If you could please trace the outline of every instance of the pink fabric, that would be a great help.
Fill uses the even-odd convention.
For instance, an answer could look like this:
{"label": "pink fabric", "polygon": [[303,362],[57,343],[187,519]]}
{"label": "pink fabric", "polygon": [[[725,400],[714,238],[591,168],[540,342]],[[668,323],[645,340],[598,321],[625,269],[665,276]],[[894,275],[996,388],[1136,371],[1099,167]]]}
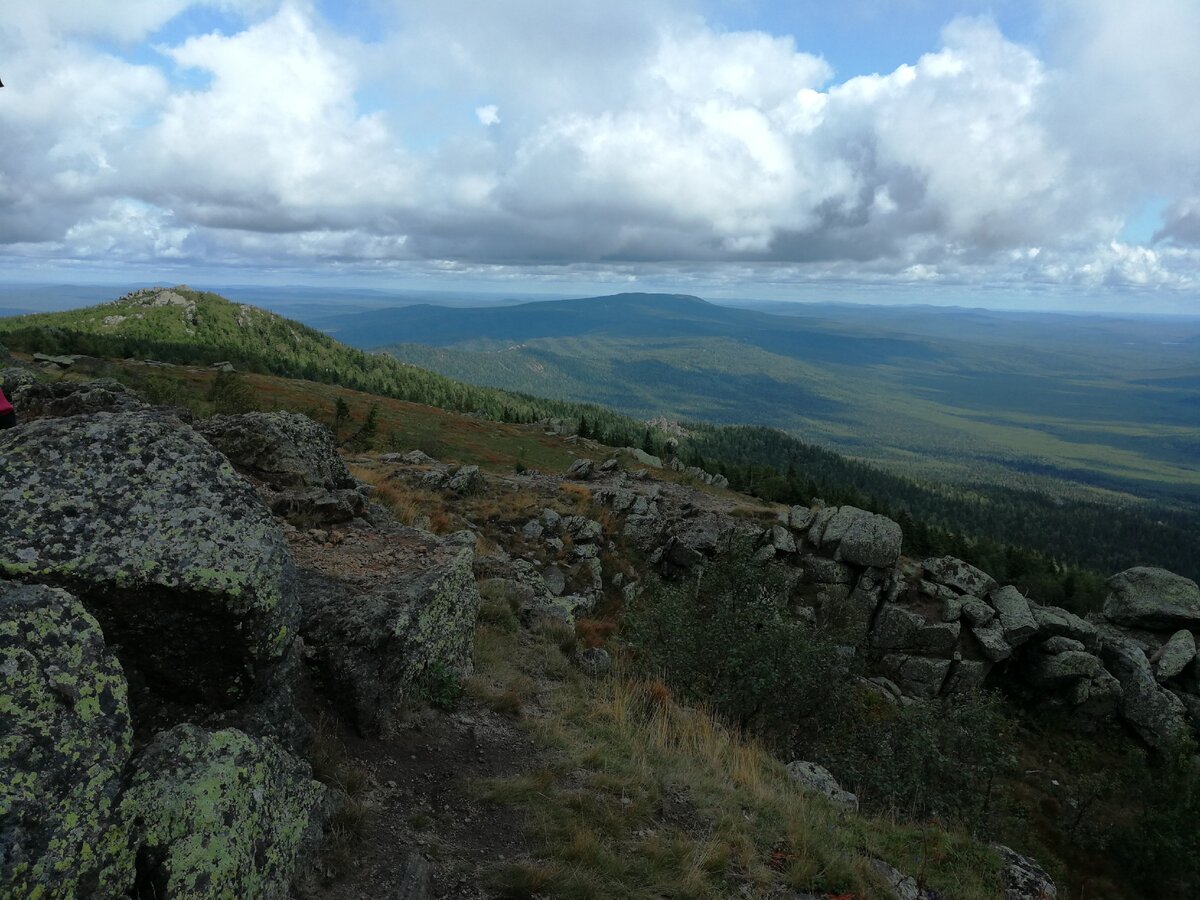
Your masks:
{"label": "pink fabric", "polygon": [[0,415],[2,415],[13,411],[13,407],[4,394],[2,390],[0,390]]}

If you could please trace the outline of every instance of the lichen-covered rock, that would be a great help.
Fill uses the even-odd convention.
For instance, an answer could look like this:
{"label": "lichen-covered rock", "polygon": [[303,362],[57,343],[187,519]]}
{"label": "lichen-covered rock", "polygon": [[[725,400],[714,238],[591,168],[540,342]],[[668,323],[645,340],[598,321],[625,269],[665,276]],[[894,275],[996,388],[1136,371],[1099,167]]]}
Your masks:
{"label": "lichen-covered rock", "polygon": [[1152,660],[1156,677],[1161,682],[1179,675],[1197,655],[1197,647],[1194,635],[1188,630],[1179,630],[1160,648]]}
{"label": "lichen-covered rock", "polygon": [[260,673],[283,655],[296,633],[297,613],[293,589],[294,571],[283,536],[251,486],[198,433],[171,416],[146,411],[42,420],[0,434],[0,571],[5,577],[56,584],[73,591],[102,624],[127,673],[156,697],[223,708],[236,704]]}
{"label": "lichen-covered rock", "polygon": [[923,566],[930,580],[936,583],[950,587],[963,594],[968,594],[978,597],[983,597],[996,586],[995,580],[979,569],[957,558],[947,556],[925,560]]}
{"label": "lichen-covered rock", "polygon": [[217,416],[198,423],[197,430],[230,460],[239,471],[276,489],[319,488],[330,490],[353,488],[355,483],[337,450],[332,432],[326,427],[301,414],[276,411]]}
{"label": "lichen-covered rock", "polygon": [[978,644],[983,654],[989,661],[996,662],[1002,661],[1012,656],[1012,647],[1005,641],[1002,629],[998,622],[994,621],[986,627],[975,626],[970,629]]}
{"label": "lichen-covered rock", "polygon": [[1004,889],[1003,900],[1054,900],[1057,896],[1056,888],[1050,877],[1036,862],[1017,853],[1006,846],[994,843],[991,847],[1000,857],[1002,863],[1001,876]]}
{"label": "lichen-covered rock", "polygon": [[1060,635],[1056,635],[1051,637],[1040,644],[1037,649],[1041,652],[1048,655],[1058,654],[1069,651],[1077,651],[1082,652],[1086,650],[1085,646],[1082,642]]}
{"label": "lichen-covered rock", "polygon": [[0,370],[0,386],[11,400],[19,388],[37,383],[37,375],[27,368],[19,367],[11,367]]}
{"label": "lichen-covered rock", "polygon": [[992,606],[997,612],[1006,642],[1015,648],[1038,632],[1038,624],[1033,616],[1029,602],[1017,588],[1010,585],[992,590],[988,598]]}
{"label": "lichen-covered rock", "polygon": [[965,619],[970,626],[977,627],[989,627],[996,617],[996,611],[988,604],[982,600],[965,594],[959,601],[961,618]]}
{"label": "lichen-covered rock", "polygon": [[324,787],[312,779],[310,767],[269,739],[257,740],[235,729],[212,732],[185,723],[160,734],[136,759],[123,807],[137,837],[137,896],[176,900],[224,897],[273,899],[285,897],[303,851],[318,842],[323,815]]}
{"label": "lichen-covered rock", "polygon": [[657,469],[663,468],[663,464],[661,458],[651,454],[639,448],[627,447],[622,451],[634,458],[641,465]]}
{"label": "lichen-covered rock", "polygon": [[106,646],[98,623],[70,593],[41,586],[16,585],[0,581],[0,896],[58,898],[120,896],[133,882],[133,857],[118,812],[122,770],[130,755],[132,738],[125,679],[119,663]]}
{"label": "lichen-covered rock", "polygon": [[809,554],[803,556],[801,560],[803,577],[807,582],[825,584],[852,584],[855,580],[854,570],[847,564],[823,557]]}
{"label": "lichen-covered rock", "polygon": [[1160,568],[1135,567],[1112,576],[1108,583],[1110,590],[1103,609],[1106,618],[1118,624],[1136,628],[1161,629],[1194,628],[1200,626],[1200,587],[1193,581]]}
{"label": "lichen-covered rock", "polygon": [[[472,640],[481,597],[473,573],[475,535],[467,532],[443,538],[398,525],[380,531],[352,530],[338,547],[331,550],[298,537],[292,541],[303,576],[301,580],[302,629],[305,642],[330,692],[339,697],[361,731],[368,733],[386,730],[395,707],[417,696],[431,678],[462,677],[470,673]],[[536,595],[545,595],[544,582]]]}
{"label": "lichen-covered rock", "polygon": [[991,662],[984,660],[953,660],[942,691],[947,694],[964,693],[978,689],[982,686],[992,666]]}
{"label": "lichen-covered rock", "polygon": [[816,511],[809,507],[801,506],[793,506],[781,513],[781,518],[789,528],[801,532],[807,530],[816,517]]}
{"label": "lichen-covered rock", "polygon": [[1034,661],[1031,673],[1035,683],[1047,687],[1053,687],[1080,679],[1089,679],[1097,675],[1102,668],[1101,659],[1082,650],[1067,650],[1053,655],[1042,656]]}
{"label": "lichen-covered rock", "polygon": [[786,771],[792,779],[806,789],[826,797],[836,805],[857,812],[860,804],[856,795],[843,789],[829,770],[816,763],[801,760],[797,760],[787,764]]}
{"label": "lichen-covered rock", "polygon": [[1031,611],[1042,637],[1063,636],[1080,642],[1088,649],[1094,650],[1099,644],[1096,627],[1068,610],[1051,606],[1032,606]]}
{"label": "lichen-covered rock", "polygon": [[900,556],[902,533],[899,525],[889,518],[850,506],[841,506],[827,523],[820,539],[822,546],[833,546],[835,559],[857,565],[879,567],[891,567]]}
{"label": "lichen-covered rock", "polygon": [[877,616],[870,637],[871,645],[879,649],[913,649],[918,632],[925,624],[925,618],[904,608],[891,604],[884,604]]}
{"label": "lichen-covered rock", "polygon": [[905,693],[911,696],[921,698],[932,698],[940,693],[951,666],[951,660],[902,654],[890,654],[882,658],[880,665],[883,672],[900,686]]}
{"label": "lichen-covered rock", "polygon": [[884,860],[870,857],[869,862],[871,868],[884,883],[892,900],[929,900],[930,895],[921,889],[916,879],[902,872]]}
{"label": "lichen-covered rock", "polygon": [[267,500],[271,512],[297,527],[304,528],[344,523],[366,514],[368,505],[366,496],[356,490],[348,489],[330,490],[316,488],[301,490],[286,490],[270,496]]}
{"label": "lichen-covered rock", "polygon": [[112,379],[99,379],[87,382],[69,381],[47,382],[32,382],[19,387],[14,391],[11,399],[18,409],[21,422],[44,418],[57,418],[82,415],[90,415],[100,412],[127,412],[146,407],[145,403],[123,384]]}
{"label": "lichen-covered rock", "polygon": [[1179,699],[1159,686],[1144,651],[1133,641],[1120,635],[1114,628],[1103,633],[1102,657],[1107,669],[1120,682],[1122,689],[1120,713],[1149,746],[1160,748],[1168,746],[1186,729],[1186,710]]}
{"label": "lichen-covered rock", "polygon": [[949,657],[953,655],[958,645],[962,626],[957,622],[934,622],[925,624],[916,632],[912,644],[913,649],[921,653]]}
{"label": "lichen-covered rock", "polygon": [[776,525],[771,527],[767,533],[766,537],[769,544],[775,547],[779,553],[794,553],[798,549],[794,538],[788,529],[780,525]]}

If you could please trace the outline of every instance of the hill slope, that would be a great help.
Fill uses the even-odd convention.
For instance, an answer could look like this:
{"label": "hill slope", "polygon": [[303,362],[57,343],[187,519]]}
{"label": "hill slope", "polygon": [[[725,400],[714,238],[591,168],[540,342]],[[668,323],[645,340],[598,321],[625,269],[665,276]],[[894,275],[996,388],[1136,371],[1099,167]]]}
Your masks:
{"label": "hill slope", "polygon": [[[695,425],[678,450],[683,460],[726,475],[735,487],[778,502],[807,503],[813,497],[870,508],[935,531],[908,534],[911,544],[932,552],[954,552],[1003,575],[1010,563],[1026,577],[1067,584],[1072,577],[1057,564],[1063,562],[1108,572],[1125,565],[1153,563],[1193,576],[1200,574],[1193,550],[1197,515],[1124,499],[1118,505],[1107,499],[980,483],[963,487],[935,480],[919,481],[849,459],[771,429]],[[533,422],[559,416],[570,429],[583,418],[592,434],[615,446],[649,444],[660,453],[667,435],[648,430],[644,423],[596,405],[552,400],[464,384],[382,356],[353,349],[309,327],[211,294],[181,289],[139,291],[108,304],[73,311],[0,320],[0,341],[28,351],[85,353],[98,356],[147,358],[201,365],[228,358],[242,370],[308,379],[288,390],[312,393],[314,408],[322,392],[312,381],[508,422]],[[700,309],[700,318],[737,313],[681,297],[671,309]],[[589,396],[616,403],[619,399],[597,389]],[[976,540],[972,547],[949,537],[952,532]],[[362,416],[371,398],[360,398],[354,407]],[[634,310],[647,301],[635,296],[625,308]],[[745,394],[740,409],[751,409],[752,394]],[[714,373],[714,391],[724,382]],[[382,435],[398,429],[390,423]]]}
{"label": "hill slope", "polygon": [[317,323],[353,345],[382,347],[398,358],[461,379],[557,398],[598,400],[636,416],[656,415],[775,426],[913,474],[969,482],[985,471],[993,481],[1050,477],[1135,493],[1200,500],[1200,476],[1192,464],[1200,447],[1200,360],[1194,352],[1200,321],[1116,318],[959,310],[820,307],[787,315],[721,307],[678,295],[626,294],[489,309],[411,307],[324,319]]}

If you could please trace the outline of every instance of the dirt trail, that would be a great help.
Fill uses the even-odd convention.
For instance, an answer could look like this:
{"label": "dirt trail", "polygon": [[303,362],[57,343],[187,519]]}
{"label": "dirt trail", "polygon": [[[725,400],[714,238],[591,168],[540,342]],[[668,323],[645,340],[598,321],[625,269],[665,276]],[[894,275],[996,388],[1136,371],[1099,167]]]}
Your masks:
{"label": "dirt trail", "polygon": [[361,837],[352,844],[353,863],[338,881],[324,886],[318,896],[332,900],[396,897],[404,881],[410,852],[415,852],[433,865],[433,890],[429,896],[443,900],[480,900],[494,896],[481,886],[489,869],[528,853],[520,816],[511,809],[477,799],[468,787],[473,779],[512,775],[525,771],[536,757],[534,746],[513,722],[465,698],[454,713],[424,712],[388,739],[343,735],[350,764],[370,773],[370,786],[365,796],[369,814]]}

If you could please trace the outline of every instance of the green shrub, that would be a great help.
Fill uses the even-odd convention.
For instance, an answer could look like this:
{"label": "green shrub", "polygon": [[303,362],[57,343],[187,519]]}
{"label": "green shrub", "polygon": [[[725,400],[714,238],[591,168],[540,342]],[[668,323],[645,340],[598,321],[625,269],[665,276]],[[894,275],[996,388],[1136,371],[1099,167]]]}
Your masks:
{"label": "green shrub", "polygon": [[1200,760],[1194,740],[1187,737],[1161,754],[1152,764],[1143,766],[1133,773],[1133,781],[1140,804],[1132,822],[1115,830],[1111,849],[1124,871],[1151,896],[1172,900],[1200,896],[1200,795]]}
{"label": "green shrub", "polygon": [[1009,797],[1004,785],[1015,761],[1014,724],[998,696],[985,692],[962,693],[907,706],[896,706],[864,691],[858,691],[816,737],[803,739],[796,748],[799,754],[825,763],[848,789],[855,791],[866,808],[916,821],[939,819],[964,825],[977,834],[996,834],[1007,820]]}
{"label": "green shrub", "polygon": [[252,388],[241,375],[235,372],[219,371],[211,385],[207,399],[213,404],[214,412],[218,414],[233,415],[258,410],[258,405]]}
{"label": "green shrub", "polygon": [[838,650],[830,636],[812,629],[794,617],[788,607],[789,584],[784,573],[775,567],[757,565],[753,560],[754,547],[747,541],[733,541],[696,579],[647,591],[627,607],[624,623],[626,637],[639,653],[644,667],[667,682],[680,698],[709,705],[723,718],[776,744],[790,744],[797,733],[816,727],[847,697],[849,681],[847,657]]}
{"label": "green shrub", "polygon": [[795,618],[788,605],[789,582],[779,569],[754,563],[752,545],[736,541],[694,579],[648,591],[627,608],[623,631],[649,673],[660,677],[682,700],[707,704],[729,722],[764,739],[788,758],[804,757],[824,764],[870,808],[923,822],[934,816],[985,831],[1004,821],[1005,804],[1000,786],[1013,758],[1012,725],[1001,702],[990,694],[972,693],[906,706],[893,705],[853,685],[847,650],[838,646],[837,634],[819,631]]}
{"label": "green shrub", "polygon": [[442,663],[436,661],[427,669],[422,682],[422,691],[424,700],[430,705],[436,708],[446,710],[453,709],[457,704],[464,690],[461,678]]}

